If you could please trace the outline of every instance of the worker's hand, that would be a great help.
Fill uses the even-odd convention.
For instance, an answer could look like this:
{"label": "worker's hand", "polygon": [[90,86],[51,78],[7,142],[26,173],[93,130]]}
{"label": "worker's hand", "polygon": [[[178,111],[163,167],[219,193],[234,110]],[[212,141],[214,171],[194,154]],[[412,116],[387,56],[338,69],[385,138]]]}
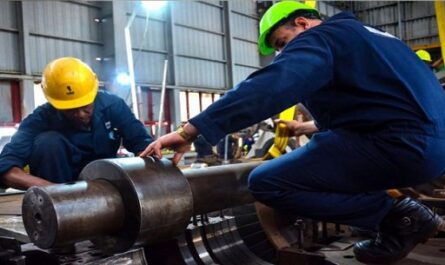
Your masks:
{"label": "worker's hand", "polygon": [[49,181],[39,177],[28,174],[21,168],[17,167],[13,167],[6,172],[1,177],[3,181],[3,184],[9,187],[22,190],[25,190],[33,186],[46,186],[54,184],[56,184]]}
{"label": "worker's hand", "polygon": [[273,121],[277,124],[284,124],[288,127],[290,135],[290,136],[294,136],[298,137],[302,135],[305,135],[312,134],[318,131],[318,129],[315,125],[314,121],[301,122],[296,120],[283,120],[277,119]]}
{"label": "worker's hand", "polygon": [[144,151],[139,154],[139,157],[144,157],[148,156],[153,155],[159,158],[162,158],[161,150],[165,148],[169,148],[175,151],[172,161],[175,166],[180,160],[185,152],[189,151],[192,145],[183,138],[176,132],[173,132],[162,136],[150,144]]}

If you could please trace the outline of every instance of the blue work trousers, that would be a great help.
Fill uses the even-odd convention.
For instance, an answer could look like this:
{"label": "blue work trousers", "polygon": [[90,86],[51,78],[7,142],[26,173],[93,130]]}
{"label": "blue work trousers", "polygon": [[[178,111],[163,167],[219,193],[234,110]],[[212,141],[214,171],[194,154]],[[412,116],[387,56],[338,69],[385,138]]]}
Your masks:
{"label": "blue work trousers", "polygon": [[371,134],[362,134],[344,130],[340,130],[321,132],[314,135],[309,143],[289,153],[274,159],[254,169],[249,176],[249,190],[258,201],[281,211],[302,217],[344,224],[369,229],[376,227],[392,207],[394,200],[387,193],[385,189],[405,187],[427,182],[443,174],[445,166],[445,138],[437,138],[414,132],[408,132],[403,129],[394,131],[390,130]]}
{"label": "blue work trousers", "polygon": [[32,151],[29,162],[30,170],[31,174],[55,183],[63,183],[77,180],[79,173],[86,164],[92,160],[87,158],[83,152],[69,141],[64,135],[55,131],[49,131],[40,134],[35,138]]}

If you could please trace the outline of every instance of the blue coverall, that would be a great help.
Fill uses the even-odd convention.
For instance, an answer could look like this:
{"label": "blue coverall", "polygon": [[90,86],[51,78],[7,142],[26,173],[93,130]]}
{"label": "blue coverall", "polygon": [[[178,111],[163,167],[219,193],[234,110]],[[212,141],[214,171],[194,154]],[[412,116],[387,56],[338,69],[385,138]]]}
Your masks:
{"label": "blue coverall", "polygon": [[94,108],[91,123],[91,129],[85,130],[74,128],[71,122],[67,120],[63,114],[47,103],[35,109],[33,113],[23,120],[18,130],[12,138],[10,143],[5,146],[0,156],[0,176],[13,167],[22,167],[29,163],[31,174],[56,183],[61,183],[76,180],[83,167],[88,163],[97,159],[115,157],[122,140],[125,147],[130,151],[136,153],[143,151],[152,140],[141,122],[137,120],[122,98],[99,90],[94,102]]}
{"label": "blue coverall", "polygon": [[389,34],[361,24],[351,13],[343,12],[302,33],[288,43],[271,64],[255,72],[213,104],[190,121],[211,144],[215,144],[226,134],[246,127],[272,116],[301,101],[314,116],[320,132],[314,135],[308,144],[256,168],[249,177],[249,188],[256,199],[274,208],[304,217],[346,224],[366,228],[375,228],[389,211],[395,201],[385,193],[385,189],[410,186],[429,181],[445,173],[445,95],[437,79],[419,58],[401,41]]}

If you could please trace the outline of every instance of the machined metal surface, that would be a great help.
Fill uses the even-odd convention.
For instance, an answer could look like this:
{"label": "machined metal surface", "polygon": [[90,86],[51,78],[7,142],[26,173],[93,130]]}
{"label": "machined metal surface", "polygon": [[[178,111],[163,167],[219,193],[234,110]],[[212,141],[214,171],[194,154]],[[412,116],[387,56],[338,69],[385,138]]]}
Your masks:
{"label": "machined metal surface", "polygon": [[85,167],[80,176],[83,180],[75,183],[54,185],[46,187],[35,187],[28,190],[23,203],[23,218],[27,232],[33,243],[42,248],[49,248],[89,239],[98,247],[108,253],[121,252],[127,250],[134,245],[143,244],[151,244],[178,236],[183,232],[194,214],[204,213],[253,202],[253,198],[247,190],[247,177],[251,170],[260,164],[259,162],[229,165],[206,169],[181,171],[166,160],[159,160],[152,158],[127,158],[123,159],[107,159],[94,161]]}
{"label": "machined metal surface", "polygon": [[84,180],[105,179],[111,182],[119,191],[125,206],[125,218],[123,227],[113,234],[93,240],[96,245],[108,252],[120,252],[128,249],[136,244],[149,244],[174,237],[180,234],[188,223],[192,214],[192,197],[189,185],[178,168],[174,167],[169,160],[160,160],[149,158],[125,158],[121,159],[107,159],[94,161],[85,167],[80,176]]}
{"label": "machined metal surface", "polygon": [[73,243],[79,241],[108,235],[121,228],[124,220],[124,206],[119,192],[112,184],[105,180],[94,180],[89,182],[83,181],[58,185],[53,185],[46,187],[33,187],[27,192],[22,205],[23,219],[26,230],[30,238],[34,242],[38,242],[38,246],[42,248],[49,248]]}
{"label": "machined metal surface", "polygon": [[254,199],[247,188],[247,181],[249,173],[263,162],[250,162],[252,163],[235,164],[210,167],[203,169],[190,169],[181,171],[187,179],[191,188],[193,196],[193,212],[195,215],[219,210],[254,202]]}

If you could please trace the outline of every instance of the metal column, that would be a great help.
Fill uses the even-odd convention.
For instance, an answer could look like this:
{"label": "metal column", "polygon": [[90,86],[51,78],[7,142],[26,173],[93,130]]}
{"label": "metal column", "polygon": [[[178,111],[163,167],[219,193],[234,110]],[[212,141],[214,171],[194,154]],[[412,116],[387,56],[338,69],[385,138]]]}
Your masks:
{"label": "metal column", "polygon": [[[20,19],[18,20],[19,24],[19,36],[20,54],[20,58],[21,70],[24,75],[28,76],[32,75],[31,71],[30,54],[30,38],[29,29],[31,28],[30,13],[33,12],[31,2],[22,1],[17,3],[19,8],[18,12]],[[25,117],[33,111],[35,107],[34,100],[34,82],[30,79],[26,78],[21,80],[20,85],[21,92],[22,96],[22,105],[21,118]]]}
{"label": "metal column", "polygon": [[[176,40],[174,32],[175,30],[175,26],[174,7],[175,1],[170,1],[167,7],[168,8],[167,19],[167,35],[170,40],[167,47],[168,51],[169,68],[169,76],[170,78],[168,82],[170,85],[177,86],[177,78],[176,71],[177,73],[176,60],[176,51],[175,47],[176,43]],[[177,126],[181,123],[180,106],[180,89],[171,89],[171,93],[169,93],[169,99],[172,104],[169,104],[171,109],[172,116],[170,118],[173,126]]]}

